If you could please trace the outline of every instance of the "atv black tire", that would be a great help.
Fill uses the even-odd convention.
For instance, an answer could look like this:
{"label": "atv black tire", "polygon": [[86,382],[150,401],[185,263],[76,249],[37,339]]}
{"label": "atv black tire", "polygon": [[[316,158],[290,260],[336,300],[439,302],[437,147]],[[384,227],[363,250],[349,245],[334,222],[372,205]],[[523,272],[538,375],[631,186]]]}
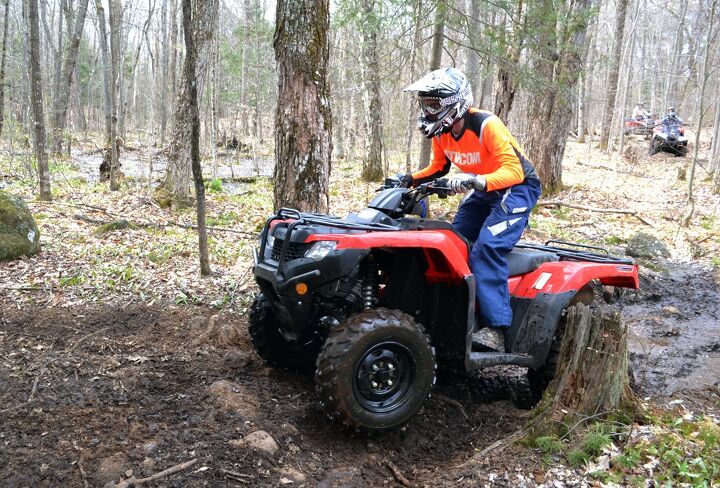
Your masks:
{"label": "atv black tire", "polygon": [[654,139],[652,139],[650,144],[649,155],[652,156],[656,154],[660,151],[660,143]]}
{"label": "atv black tire", "polygon": [[541,399],[544,392],[555,377],[557,371],[561,349],[566,327],[566,310],[578,303],[583,303],[588,306],[594,301],[595,291],[592,285],[587,285],[580,289],[570,302],[561,317],[555,332],[545,364],[540,369],[528,369],[527,376],[529,387],[529,395],[524,396],[522,401],[518,406],[522,408],[531,408]]}
{"label": "atv black tire", "polygon": [[258,294],[250,309],[248,330],[251,341],[256,351],[270,366],[297,371],[312,372],[322,343],[321,338],[315,335],[298,340],[289,339],[281,331],[276,322],[275,315],[267,298],[262,294]]}
{"label": "atv black tire", "polygon": [[386,430],[404,425],[419,409],[435,383],[436,363],[434,350],[423,327],[409,315],[395,310],[380,308],[360,313],[348,319],[345,323],[331,331],[318,357],[315,377],[316,387],[323,405],[331,417],[338,418],[346,425],[357,429],[374,430]]}

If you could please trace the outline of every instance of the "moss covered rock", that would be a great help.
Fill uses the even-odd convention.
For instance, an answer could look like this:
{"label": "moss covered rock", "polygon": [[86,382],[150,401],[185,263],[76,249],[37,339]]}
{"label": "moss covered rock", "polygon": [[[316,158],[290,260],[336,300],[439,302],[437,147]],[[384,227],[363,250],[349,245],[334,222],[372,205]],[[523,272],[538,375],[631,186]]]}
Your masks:
{"label": "moss covered rock", "polygon": [[23,199],[0,190],[0,261],[15,259],[21,256],[31,256],[38,253],[40,249],[40,233],[33,217]]}
{"label": "moss covered rock", "polygon": [[642,232],[640,232],[631,238],[626,249],[626,254],[633,257],[640,258],[656,259],[657,258],[670,258],[670,253],[666,245],[655,236]]}
{"label": "moss covered rock", "polygon": [[124,219],[120,219],[122,220],[117,220],[101,225],[94,230],[94,234],[97,235],[103,234],[114,231],[121,230],[125,229],[130,227],[130,223]]}

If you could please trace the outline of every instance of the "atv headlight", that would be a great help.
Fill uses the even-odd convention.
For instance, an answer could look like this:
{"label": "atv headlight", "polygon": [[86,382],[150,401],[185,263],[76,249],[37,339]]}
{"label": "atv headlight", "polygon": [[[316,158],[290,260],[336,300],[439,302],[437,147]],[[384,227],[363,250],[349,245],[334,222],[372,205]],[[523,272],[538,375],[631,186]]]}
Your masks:
{"label": "atv headlight", "polygon": [[327,256],[327,254],[336,249],[337,243],[336,241],[317,241],[305,252],[305,257],[311,259],[320,260]]}
{"label": "atv headlight", "polygon": [[264,257],[266,259],[270,257],[272,253],[272,251],[274,244],[275,239],[273,235],[268,235],[266,240],[266,244],[265,248]]}

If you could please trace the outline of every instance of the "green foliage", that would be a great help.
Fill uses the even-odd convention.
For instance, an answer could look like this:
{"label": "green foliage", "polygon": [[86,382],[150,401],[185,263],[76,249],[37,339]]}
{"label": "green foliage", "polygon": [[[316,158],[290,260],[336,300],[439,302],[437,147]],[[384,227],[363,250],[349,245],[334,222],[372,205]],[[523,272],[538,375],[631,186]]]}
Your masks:
{"label": "green foliage", "polygon": [[581,449],[572,449],[567,455],[567,460],[571,467],[579,467],[583,466],[587,463],[590,458],[587,452]]}
{"label": "green foliage", "polygon": [[223,192],[222,181],[220,178],[215,178],[211,180],[205,180],[205,188],[210,192],[214,192],[218,193]]}
{"label": "green foliage", "polygon": [[557,454],[562,452],[564,446],[560,440],[555,436],[542,436],[535,439],[535,446],[540,449],[543,454]]}

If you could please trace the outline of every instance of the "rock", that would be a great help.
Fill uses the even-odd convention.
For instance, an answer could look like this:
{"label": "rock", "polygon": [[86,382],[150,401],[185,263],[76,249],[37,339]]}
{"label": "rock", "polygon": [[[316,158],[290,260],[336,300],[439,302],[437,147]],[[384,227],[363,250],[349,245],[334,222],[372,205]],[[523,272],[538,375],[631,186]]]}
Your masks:
{"label": "rock", "polygon": [[280,427],[283,433],[289,436],[296,437],[300,434],[298,430],[293,424],[289,423],[284,423],[280,425]]}
{"label": "rock", "polygon": [[[285,467],[276,471],[280,474],[280,484],[291,484],[301,485],[307,481],[306,475],[295,469],[291,467]],[[285,483],[281,480],[286,480]]]}
{"label": "rock", "polygon": [[316,488],[340,488],[365,486],[365,484],[358,468],[354,467],[345,467],[331,470],[327,474],[324,479],[319,482],[316,486]]}
{"label": "rock", "polygon": [[95,476],[98,484],[103,485],[110,483],[117,483],[122,479],[127,469],[128,460],[122,453],[116,453],[109,457],[102,459],[100,462]]}
{"label": "rock", "polygon": [[242,385],[226,380],[219,380],[212,384],[208,389],[208,393],[219,407],[225,410],[230,410],[234,411],[240,415],[246,420],[255,419],[259,414],[259,402],[256,396],[246,390]]}
{"label": "rock", "polygon": [[648,258],[652,259],[660,257],[668,258],[670,257],[670,253],[667,247],[657,238],[649,234],[641,232],[631,238],[627,245],[626,252],[627,255],[638,258]]}
{"label": "rock", "polygon": [[155,440],[150,440],[146,442],[142,445],[142,450],[144,454],[151,454],[158,450],[158,442]]}
{"label": "rock", "polygon": [[226,353],[224,360],[227,366],[234,369],[240,369],[244,368],[252,362],[252,356],[246,352],[241,351],[237,350],[231,350]]}
{"label": "rock", "polygon": [[224,322],[221,323],[219,315],[213,315],[208,321],[207,327],[205,331],[192,341],[192,345],[198,345],[206,343],[210,343],[216,346],[230,346],[237,345],[240,341],[240,329],[238,325]]}
{"label": "rock", "polygon": [[31,256],[37,254],[40,249],[40,233],[33,217],[23,199],[0,190],[0,261],[15,259],[21,256]]}
{"label": "rock", "polygon": [[247,448],[274,458],[278,454],[280,447],[273,437],[263,430],[258,430],[247,435],[241,439],[231,440],[227,443],[233,447],[242,448]]}
{"label": "rock", "polygon": [[681,315],[681,314],[680,310],[673,306],[667,305],[669,306],[664,306],[662,309],[663,312],[669,315]]}
{"label": "rock", "polygon": [[130,223],[124,219],[120,219],[99,226],[92,232],[96,235],[99,235],[114,231],[121,230],[125,229],[130,227]]}

